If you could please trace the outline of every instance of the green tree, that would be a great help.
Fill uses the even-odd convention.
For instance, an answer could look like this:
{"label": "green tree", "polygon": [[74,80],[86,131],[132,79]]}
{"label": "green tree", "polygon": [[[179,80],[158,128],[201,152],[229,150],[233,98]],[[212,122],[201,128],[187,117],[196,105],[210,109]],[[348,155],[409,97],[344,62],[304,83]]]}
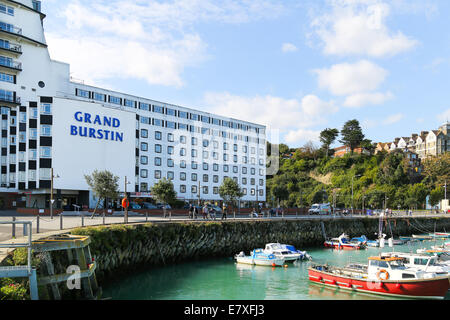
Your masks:
{"label": "green tree", "polygon": [[430,193],[429,201],[431,206],[435,206],[438,205],[441,200],[444,199],[444,188],[443,188],[440,186],[432,190]]}
{"label": "green tree", "polygon": [[359,121],[355,119],[346,122],[343,127],[341,131],[341,138],[339,141],[350,148],[352,155],[354,150],[354,149],[361,145],[362,142],[364,138],[364,133],[363,135],[362,130],[359,124]]}
{"label": "green tree", "polygon": [[223,180],[222,184],[219,188],[219,193],[220,197],[224,200],[225,203],[229,204],[231,203],[234,207],[237,200],[238,201],[243,195],[243,193],[239,185],[234,179],[228,177]]}
{"label": "green tree", "polygon": [[166,215],[166,204],[168,204],[173,203],[176,199],[176,191],[174,190],[174,186],[171,180],[169,180],[165,178],[163,178],[152,186],[150,190],[152,194],[157,200],[163,204],[163,206],[164,218]]}
{"label": "green tree", "polygon": [[419,207],[423,205],[425,201],[428,194],[428,190],[426,186],[422,183],[418,183],[413,185],[409,185],[408,191],[407,204],[411,207]]}
{"label": "green tree", "polygon": [[323,145],[323,146],[326,150],[326,157],[330,156],[329,155],[329,148],[331,144],[335,141],[339,133],[339,132],[337,129],[333,128],[334,129],[328,128],[327,128],[322,131],[321,132],[319,137],[320,141]]}
{"label": "green tree", "polygon": [[92,190],[95,196],[98,198],[97,203],[91,218],[93,217],[95,213],[99,203],[101,199],[105,199],[105,206],[106,204],[106,198],[113,199],[118,198],[119,188],[118,182],[120,178],[107,170],[101,171],[95,170],[91,175],[84,175],[87,184]]}

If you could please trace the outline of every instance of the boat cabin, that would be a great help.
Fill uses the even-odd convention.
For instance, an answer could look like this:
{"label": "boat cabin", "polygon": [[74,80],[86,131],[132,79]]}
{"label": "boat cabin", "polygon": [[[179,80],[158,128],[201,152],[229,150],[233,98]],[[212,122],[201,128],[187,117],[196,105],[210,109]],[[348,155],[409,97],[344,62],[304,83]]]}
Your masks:
{"label": "boat cabin", "polygon": [[419,271],[408,268],[404,265],[404,258],[394,257],[377,256],[375,257],[369,257],[368,274],[368,278],[374,280],[390,280],[411,279],[415,279],[420,277]]}

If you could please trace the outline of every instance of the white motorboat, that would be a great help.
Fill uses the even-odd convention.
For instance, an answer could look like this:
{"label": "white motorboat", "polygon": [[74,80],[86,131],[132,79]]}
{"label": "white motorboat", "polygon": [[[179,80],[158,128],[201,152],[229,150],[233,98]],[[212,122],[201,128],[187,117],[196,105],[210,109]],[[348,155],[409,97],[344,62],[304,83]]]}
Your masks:
{"label": "white motorboat", "polygon": [[421,271],[434,273],[438,275],[446,274],[450,274],[450,265],[446,264],[439,263],[439,257],[437,256],[430,255],[418,253],[392,252],[385,252],[381,253],[381,257],[392,257],[403,258],[403,263],[406,267],[410,268],[414,268]]}
{"label": "white motorboat", "polygon": [[264,251],[265,253],[274,255],[278,258],[282,258],[287,262],[292,262],[297,260],[302,259],[306,256],[305,255],[301,253],[287,248],[287,245],[283,245],[279,243],[268,243],[270,244],[266,244]]}
{"label": "white motorboat", "polygon": [[264,266],[273,266],[271,267],[279,266],[283,266],[285,262],[285,258],[279,258],[272,254],[265,253],[263,249],[254,249],[247,257],[244,252],[240,252],[239,254],[235,255],[235,258],[238,263],[242,263],[246,264]]}

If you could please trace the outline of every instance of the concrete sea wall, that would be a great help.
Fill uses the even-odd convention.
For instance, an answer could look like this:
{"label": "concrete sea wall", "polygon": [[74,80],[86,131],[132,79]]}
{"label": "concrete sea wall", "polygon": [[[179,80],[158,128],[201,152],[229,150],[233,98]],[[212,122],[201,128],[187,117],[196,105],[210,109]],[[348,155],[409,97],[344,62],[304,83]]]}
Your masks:
{"label": "concrete sea wall", "polygon": [[[80,235],[89,235],[91,239],[90,249],[98,267],[96,273],[100,284],[137,268],[145,268],[153,266],[159,266],[176,263],[188,260],[212,257],[230,257],[237,253],[263,247],[267,243],[274,242],[289,243],[300,249],[322,246],[324,241],[323,228],[328,237],[335,237],[344,232],[351,236],[365,235],[369,238],[375,238],[375,234],[378,230],[379,220],[374,218],[342,219],[333,219],[269,220],[213,222],[161,223],[155,224],[151,223],[130,225],[122,225],[91,227],[75,229],[70,233]],[[428,232],[450,230],[450,218],[439,218],[391,218],[384,222],[384,231],[389,237],[391,233],[396,237],[401,235],[422,234]]]}

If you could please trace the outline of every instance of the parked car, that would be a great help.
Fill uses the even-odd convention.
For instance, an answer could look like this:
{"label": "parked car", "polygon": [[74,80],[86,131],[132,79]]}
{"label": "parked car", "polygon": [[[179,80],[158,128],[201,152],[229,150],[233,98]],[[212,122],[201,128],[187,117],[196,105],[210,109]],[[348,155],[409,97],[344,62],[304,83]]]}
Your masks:
{"label": "parked car", "polygon": [[131,202],[130,205],[130,209],[141,209],[141,206],[138,204],[134,202]]}
{"label": "parked car", "polygon": [[164,209],[162,208],[166,207],[164,208],[169,210],[172,209],[170,205],[168,204],[164,204],[166,205],[159,203],[156,205],[158,209]]}
{"label": "parked car", "polygon": [[309,210],[308,209],[308,214],[311,215],[315,214],[320,215],[326,215],[331,213],[331,208],[329,203],[325,204],[313,204]]}
{"label": "parked car", "polygon": [[211,208],[217,213],[215,214],[220,214],[222,213],[222,209],[218,206],[210,204],[207,205],[208,209],[212,209]]}
{"label": "parked car", "polygon": [[145,209],[157,209],[159,208],[155,205],[151,203],[147,202],[143,202],[142,204],[142,208]]}

